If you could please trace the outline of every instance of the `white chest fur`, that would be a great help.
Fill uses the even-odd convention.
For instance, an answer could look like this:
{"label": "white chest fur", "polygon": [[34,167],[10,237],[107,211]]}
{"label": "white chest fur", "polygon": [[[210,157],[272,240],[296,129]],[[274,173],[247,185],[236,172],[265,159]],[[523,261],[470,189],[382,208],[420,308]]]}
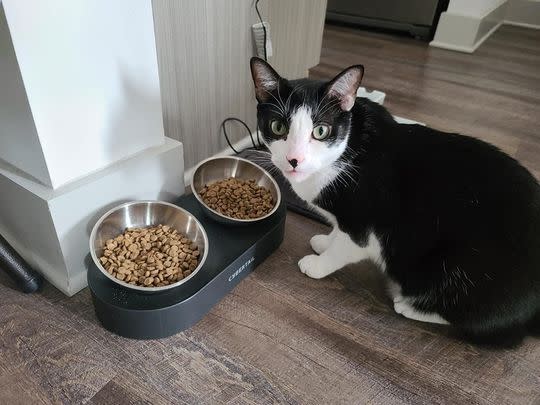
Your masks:
{"label": "white chest fur", "polygon": [[336,218],[333,214],[319,207],[313,203],[323,189],[334,180],[337,175],[337,171],[334,169],[330,169],[330,172],[325,175],[321,175],[315,174],[304,181],[299,183],[292,183],[291,186],[296,194],[310,205],[310,207],[325,217],[334,228],[338,226]]}
{"label": "white chest fur", "polygon": [[305,180],[301,182],[297,182],[291,183],[292,188],[297,195],[308,203],[312,204],[313,202],[323,189],[333,181],[338,176],[338,172],[335,168],[331,167],[324,173],[315,173]]}
{"label": "white chest fur", "polygon": [[317,206],[313,202],[324,188],[334,180],[338,173],[334,168],[325,174],[311,176],[303,182],[290,184],[298,196],[304,200],[316,211],[326,218],[333,228],[333,230],[330,236],[336,242],[333,253],[342,257],[349,257],[350,263],[365,259],[370,259],[380,266],[381,270],[385,270],[385,263],[380,242],[374,232],[370,232],[366,241],[362,246],[354,242],[349,236],[339,229],[339,225],[335,215]]}

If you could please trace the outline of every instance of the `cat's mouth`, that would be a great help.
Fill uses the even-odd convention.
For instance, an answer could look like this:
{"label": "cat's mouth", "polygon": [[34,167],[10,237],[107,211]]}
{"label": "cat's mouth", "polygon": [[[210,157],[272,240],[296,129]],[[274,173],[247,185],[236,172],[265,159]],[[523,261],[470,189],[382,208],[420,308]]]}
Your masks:
{"label": "cat's mouth", "polygon": [[303,180],[309,176],[309,174],[304,171],[301,171],[297,169],[286,169],[288,170],[284,170],[284,172],[285,176],[291,180],[297,181],[298,182]]}
{"label": "cat's mouth", "polygon": [[298,175],[303,173],[302,171],[295,169],[287,169],[284,171],[288,174],[293,175]]}

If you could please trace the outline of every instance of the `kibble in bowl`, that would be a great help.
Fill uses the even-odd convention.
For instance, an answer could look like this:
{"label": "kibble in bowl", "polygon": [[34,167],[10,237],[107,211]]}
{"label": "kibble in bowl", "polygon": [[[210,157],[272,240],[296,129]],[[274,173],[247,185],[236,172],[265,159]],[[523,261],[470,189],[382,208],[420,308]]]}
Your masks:
{"label": "kibble in bowl", "polygon": [[254,179],[247,180],[232,178],[216,181],[206,185],[199,190],[199,194],[207,206],[230,218],[241,219],[254,219],[262,217],[271,212],[275,204],[271,192],[263,186],[258,185]]}
{"label": "kibble in bowl", "polygon": [[206,259],[208,251],[208,239],[203,227],[192,214],[175,205],[158,201],[140,201],[123,204],[109,211],[98,220],[92,231],[90,239],[91,256],[99,270],[107,277],[116,283],[128,288],[148,292],[160,291],[175,287],[188,281],[200,270]]}
{"label": "kibble in bowl", "polygon": [[136,286],[153,287],[163,287],[188,277],[197,267],[200,254],[197,246],[183,234],[167,225],[160,224],[157,226],[128,228],[120,235],[105,242],[102,255],[99,260],[108,273],[117,279]]}
{"label": "kibble in bowl", "polygon": [[281,195],[278,185],[269,173],[258,165],[248,160],[232,156],[211,158],[202,162],[195,168],[192,178],[191,187],[193,193],[202,207],[206,215],[219,222],[232,225],[248,224],[269,218],[279,208],[281,201]]}

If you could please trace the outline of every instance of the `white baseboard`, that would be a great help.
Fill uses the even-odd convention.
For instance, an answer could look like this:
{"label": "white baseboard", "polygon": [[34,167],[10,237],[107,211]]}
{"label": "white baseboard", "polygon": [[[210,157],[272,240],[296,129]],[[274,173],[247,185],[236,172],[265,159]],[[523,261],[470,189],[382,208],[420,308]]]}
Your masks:
{"label": "white baseboard", "polygon": [[439,41],[432,40],[429,45],[433,47],[449,50],[467,53],[473,53],[475,49],[471,46],[462,45],[458,45]]}
{"label": "white baseboard", "polygon": [[468,53],[472,53],[488,38],[504,23],[500,22],[492,28],[483,36],[478,40],[472,46],[464,45],[459,45],[437,41],[433,40],[430,44],[430,46],[438,47],[439,48],[462,52]]}
{"label": "white baseboard", "polygon": [[441,15],[434,39],[430,42],[430,46],[457,51],[471,53],[475,51],[503,22],[505,16],[507,3],[503,3],[498,7],[493,10],[482,17],[474,17],[444,12]]}
{"label": "white baseboard", "polygon": [[540,29],[540,25],[524,23],[515,21],[506,20],[502,23],[505,25],[517,26],[520,27],[532,29]]}

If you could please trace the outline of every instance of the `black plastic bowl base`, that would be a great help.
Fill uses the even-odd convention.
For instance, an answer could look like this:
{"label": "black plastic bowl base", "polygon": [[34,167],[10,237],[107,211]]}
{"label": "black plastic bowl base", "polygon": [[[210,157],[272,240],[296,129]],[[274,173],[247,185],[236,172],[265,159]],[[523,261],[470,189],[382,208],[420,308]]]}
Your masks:
{"label": "black plastic bowl base", "polygon": [[233,227],[221,224],[206,217],[192,194],[179,198],[176,204],[195,215],[207,232],[209,243],[207,260],[198,273],[188,282],[170,290],[151,293],[134,290],[116,284],[103,275],[90,259],[88,266],[88,285],[91,292],[97,317],[103,326],[110,331],[121,336],[136,339],[154,339],[167,337],[191,327],[199,320],[249,273],[279,247],[284,237],[286,210],[283,203],[271,217],[244,227]]}

